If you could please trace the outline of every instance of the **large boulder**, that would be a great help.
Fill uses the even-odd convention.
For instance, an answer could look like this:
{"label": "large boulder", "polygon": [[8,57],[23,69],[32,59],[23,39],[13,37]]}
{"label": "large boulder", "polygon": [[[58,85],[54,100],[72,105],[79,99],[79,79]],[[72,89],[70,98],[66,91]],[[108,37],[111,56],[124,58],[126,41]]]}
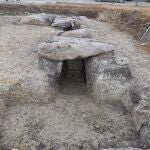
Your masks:
{"label": "large boulder", "polygon": [[131,113],[135,127],[141,138],[146,145],[150,146],[150,111],[150,88],[148,83],[144,83],[143,81],[134,81],[136,82],[132,83],[128,90],[126,90],[126,95],[123,96],[121,100],[122,100],[123,103],[127,110]]}
{"label": "large boulder", "polygon": [[[95,57],[89,58],[85,61],[85,65],[87,82],[88,87],[92,89],[93,93],[93,95],[98,101],[109,100],[121,100],[122,96],[124,95],[126,90],[128,89],[130,84],[130,79],[131,81],[132,77],[128,64],[125,63],[127,62],[122,62],[127,59],[123,58],[115,58],[115,56],[113,52],[109,52],[109,53],[102,54]],[[118,61],[118,60],[122,60],[122,61]]]}
{"label": "large boulder", "polygon": [[54,17],[44,13],[39,13],[41,14],[34,14],[26,16],[23,16],[19,23],[22,24],[38,25],[50,25],[54,19]]}
{"label": "large boulder", "polygon": [[80,28],[80,26],[79,22],[75,19],[69,17],[65,18],[67,17],[56,17],[56,18],[51,25],[53,27],[57,28],[57,29],[66,31],[75,29]]}
{"label": "large boulder", "polygon": [[132,114],[134,123],[135,123],[135,128],[136,126],[137,131],[141,131],[139,130],[143,127],[142,126],[150,122],[150,104],[147,102],[143,100],[142,99],[138,105],[134,107]]}
{"label": "large boulder", "polygon": [[70,37],[83,38],[92,38],[93,36],[92,35],[92,31],[91,30],[86,28],[87,29],[81,29],[69,31],[64,32],[59,34],[60,37],[60,35],[66,37]]}
{"label": "large boulder", "polygon": [[59,61],[70,60],[78,58],[85,58],[93,56],[104,53],[110,52],[114,50],[114,46],[112,44],[100,43],[96,40],[79,38],[63,37],[56,37],[58,36],[51,38],[48,42],[42,43],[39,46],[39,56],[42,57],[43,57],[52,61]]}

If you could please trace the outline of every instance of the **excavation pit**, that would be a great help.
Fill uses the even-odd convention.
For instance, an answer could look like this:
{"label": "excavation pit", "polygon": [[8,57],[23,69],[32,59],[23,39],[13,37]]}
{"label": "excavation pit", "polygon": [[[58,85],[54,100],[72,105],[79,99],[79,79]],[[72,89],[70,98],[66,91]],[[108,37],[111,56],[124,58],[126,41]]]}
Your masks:
{"label": "excavation pit", "polygon": [[[0,114],[2,114],[0,128],[0,149],[5,149],[21,148],[41,150],[54,149],[76,149],[91,150],[95,149],[112,148],[116,149],[119,148],[149,148],[148,141],[148,119],[150,118],[147,113],[149,108],[145,102],[145,96],[148,92],[148,88],[144,86],[143,88],[132,85],[133,79],[140,81],[143,79],[149,83],[149,56],[142,52],[133,44],[137,42],[131,36],[126,33],[115,30],[108,23],[95,21],[90,19],[82,20],[84,26],[93,30],[93,35],[95,39],[85,39],[80,40],[81,37],[74,41],[70,38],[72,50],[78,49],[78,52],[70,55],[59,55],[62,57],[51,57],[46,49],[40,53],[38,46],[43,42],[47,45],[57,42],[63,38],[57,36],[57,30],[49,26],[26,25],[14,24],[14,20],[19,20],[21,16],[0,16],[0,26],[2,33],[0,40],[0,57],[1,63],[0,67],[1,71],[0,76]],[[92,47],[98,43],[102,43],[114,45],[117,43],[119,47],[100,52],[98,48]],[[64,44],[68,41],[67,37],[62,39]],[[59,52],[62,47],[54,47]],[[94,42],[94,44],[86,44],[83,42]],[[127,97],[121,93],[127,91]],[[65,46],[65,50],[71,46]],[[147,138],[144,142],[141,140]],[[82,48],[86,45],[86,49]],[[142,114],[142,121],[140,118]]]}

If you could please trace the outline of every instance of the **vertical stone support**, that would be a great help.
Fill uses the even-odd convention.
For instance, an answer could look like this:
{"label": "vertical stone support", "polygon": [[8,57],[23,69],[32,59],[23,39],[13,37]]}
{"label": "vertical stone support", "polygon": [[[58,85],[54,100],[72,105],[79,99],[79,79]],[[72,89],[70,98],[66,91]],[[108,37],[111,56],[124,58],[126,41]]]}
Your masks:
{"label": "vertical stone support", "polygon": [[121,100],[122,96],[124,95],[126,90],[128,89],[130,80],[132,77],[132,76],[127,63],[127,59],[125,58],[115,58],[114,55],[114,51],[107,53],[96,56],[97,57],[87,58],[85,61],[86,75],[88,87],[92,89],[93,96],[99,101],[102,100]]}
{"label": "vertical stone support", "polygon": [[45,72],[47,74],[49,87],[51,88],[51,97],[54,98],[57,92],[57,82],[59,77],[61,73],[63,63],[61,62],[54,62],[42,57],[39,57],[39,68]]}

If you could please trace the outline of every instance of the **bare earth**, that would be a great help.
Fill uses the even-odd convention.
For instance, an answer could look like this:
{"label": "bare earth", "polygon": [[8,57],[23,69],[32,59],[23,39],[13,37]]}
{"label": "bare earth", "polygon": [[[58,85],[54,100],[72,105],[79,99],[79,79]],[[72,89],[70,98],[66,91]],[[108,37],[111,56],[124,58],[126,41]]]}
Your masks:
{"label": "bare earth", "polygon": [[[31,150],[46,150],[51,149],[55,150],[59,149],[64,150],[76,149],[85,150],[94,150],[104,148],[114,148],[127,147],[140,148],[145,146],[141,143],[130,116],[124,108],[121,102],[101,102],[97,104],[91,97],[89,92],[87,90],[85,84],[76,82],[76,84],[69,81],[62,85],[57,97],[55,101],[44,105],[31,104],[11,106],[6,112],[2,121],[0,131],[1,129],[0,144],[3,149],[14,148],[21,146],[30,147]],[[29,25],[19,25],[14,23],[20,17],[0,16],[0,88],[8,88],[14,82],[16,82],[25,76],[30,72],[32,72],[38,68],[37,48],[38,44],[45,40],[49,37],[56,34],[56,30],[51,27],[45,27]],[[94,37],[100,41],[100,42],[113,43],[117,45],[117,55],[122,56],[127,56],[130,61],[130,66],[132,74],[141,82],[150,83],[150,55],[138,47],[137,48],[137,43],[131,36],[126,33],[118,31],[108,24],[104,22],[97,22],[93,20],[83,21],[84,26],[93,29]]]}

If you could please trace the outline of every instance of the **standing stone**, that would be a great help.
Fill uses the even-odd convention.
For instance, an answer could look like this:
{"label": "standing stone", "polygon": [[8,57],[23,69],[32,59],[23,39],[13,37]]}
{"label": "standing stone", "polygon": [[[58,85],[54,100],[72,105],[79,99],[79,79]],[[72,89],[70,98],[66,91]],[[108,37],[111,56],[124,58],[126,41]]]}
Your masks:
{"label": "standing stone", "polygon": [[108,53],[102,54],[98,56],[90,58],[88,58],[85,62],[86,69],[87,83],[89,88],[91,88],[93,92],[93,96],[98,100],[121,100],[122,96],[129,87],[130,83],[130,79],[132,79],[132,76],[128,66],[129,65],[124,62],[123,64],[117,63],[114,56],[114,52],[110,52]]}
{"label": "standing stone", "polygon": [[55,97],[57,90],[57,82],[61,73],[62,67],[62,62],[54,62],[49,60],[42,57],[39,57],[39,68],[45,72],[48,78],[48,84],[50,88],[54,90],[54,97]]}

